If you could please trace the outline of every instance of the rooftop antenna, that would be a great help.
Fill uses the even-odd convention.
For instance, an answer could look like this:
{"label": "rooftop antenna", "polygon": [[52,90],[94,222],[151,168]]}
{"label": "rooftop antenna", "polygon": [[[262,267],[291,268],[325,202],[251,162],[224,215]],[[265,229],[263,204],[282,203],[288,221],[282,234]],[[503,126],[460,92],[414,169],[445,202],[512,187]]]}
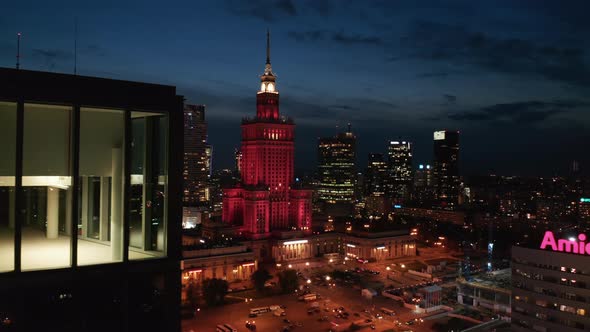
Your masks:
{"label": "rooftop antenna", "polygon": [[266,64],[270,64],[270,31],[267,27],[267,39],[266,56]]}
{"label": "rooftop antenna", "polygon": [[74,33],[74,75],[77,75],[77,17],[75,18]]}
{"label": "rooftop antenna", "polygon": [[20,46],[21,32],[18,32],[17,35],[17,46],[16,63],[16,68],[17,70],[20,69]]}

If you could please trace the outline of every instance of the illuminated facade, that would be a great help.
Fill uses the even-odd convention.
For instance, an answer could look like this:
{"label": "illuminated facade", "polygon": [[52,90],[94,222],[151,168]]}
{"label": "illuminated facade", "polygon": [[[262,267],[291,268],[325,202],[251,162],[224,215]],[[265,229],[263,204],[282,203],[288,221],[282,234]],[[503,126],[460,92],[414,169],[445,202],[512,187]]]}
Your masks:
{"label": "illuminated facade", "polygon": [[180,227],[182,211],[181,200],[182,191],[183,115],[183,98],[177,95],[175,87],[80,76],[1,68],[0,80],[7,83],[0,90],[0,149],[4,152],[0,161],[0,310],[3,314],[2,330],[10,319],[8,330],[26,331],[41,330],[91,330],[144,331],[180,331],[179,311],[180,295]]}
{"label": "illuminated facade", "polygon": [[[324,138],[319,138],[318,149],[318,163],[319,183],[317,189],[317,195],[319,200],[323,202],[325,211],[335,210],[341,210],[344,215],[351,213],[354,196],[354,190],[356,173],[355,169],[356,147],[356,138],[351,131],[349,126],[349,130],[334,137]],[[339,215],[332,212],[326,212],[331,215]]]}
{"label": "illuminated facade", "polygon": [[459,131],[452,131],[444,130],[434,132],[434,176],[436,183],[436,192],[437,198],[444,208],[453,209],[458,205],[459,201],[460,184],[459,171]]}
{"label": "illuminated facade", "polygon": [[241,183],[239,187],[223,190],[223,221],[233,225],[242,225],[243,234],[252,238],[262,238],[270,236],[270,230],[287,230],[298,229],[308,231],[311,226],[311,202],[312,190],[294,188],[294,124],[292,120],[279,115],[279,93],[276,87],[276,79],[270,63],[270,38],[267,34],[267,57],[264,73],[261,77],[261,86],[256,98],[257,112],[255,118],[247,118],[242,121],[241,168]]}
{"label": "illuminated facade", "polygon": [[379,213],[381,214],[389,212],[390,208],[390,200],[387,196],[387,188],[389,171],[387,164],[384,160],[383,155],[379,153],[371,153],[368,157],[368,165],[366,170],[364,179],[365,181],[365,196],[366,208],[369,213]]}
{"label": "illuminated facade", "polygon": [[388,165],[390,174],[388,178],[388,194],[398,202],[402,202],[408,199],[412,183],[412,146],[411,142],[403,141],[390,141],[388,149]]}
{"label": "illuminated facade", "polygon": [[426,164],[420,164],[414,172],[414,182],[412,190],[412,196],[413,200],[421,206],[433,201],[434,197],[434,186],[433,169],[430,165]]}
{"label": "illuminated facade", "polygon": [[207,143],[207,124],[205,120],[205,105],[185,105],[184,114],[184,166],[183,170],[184,188],[183,200],[185,205],[193,205],[210,201],[210,188],[209,183],[211,168],[211,148]]}
{"label": "illuminated facade", "polygon": [[[555,251],[548,249],[533,249],[514,246],[512,250],[512,329],[516,331],[576,331],[587,330],[590,326],[590,294],[588,290],[590,283],[590,257],[586,255]],[[566,238],[564,241],[577,245],[582,241],[577,238]]]}

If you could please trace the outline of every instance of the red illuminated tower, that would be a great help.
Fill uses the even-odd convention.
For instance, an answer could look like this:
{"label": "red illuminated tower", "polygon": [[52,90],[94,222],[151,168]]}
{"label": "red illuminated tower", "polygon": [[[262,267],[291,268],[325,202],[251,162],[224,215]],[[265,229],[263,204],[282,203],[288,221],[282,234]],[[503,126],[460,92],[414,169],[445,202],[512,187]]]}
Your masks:
{"label": "red illuminated tower", "polygon": [[224,190],[223,209],[223,221],[233,224],[242,224],[242,232],[254,238],[266,237],[272,230],[287,230],[298,229],[306,231],[310,229],[311,221],[311,190],[293,188],[294,168],[294,124],[292,120],[279,115],[279,94],[276,88],[276,77],[272,71],[270,60],[270,35],[267,31],[267,55],[264,73],[261,77],[260,90],[257,94],[257,117],[242,119],[242,139],[241,186]]}

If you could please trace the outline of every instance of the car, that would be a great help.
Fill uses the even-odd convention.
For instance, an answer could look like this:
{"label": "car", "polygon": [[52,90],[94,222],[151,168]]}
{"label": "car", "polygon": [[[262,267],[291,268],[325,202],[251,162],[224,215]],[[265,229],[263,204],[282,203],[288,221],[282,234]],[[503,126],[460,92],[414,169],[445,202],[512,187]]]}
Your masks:
{"label": "car", "polygon": [[372,330],[375,330],[376,328],[374,324],[371,324],[370,327]]}
{"label": "car", "polygon": [[286,312],[284,311],[282,311],[280,315],[281,316],[286,316]]}
{"label": "car", "polygon": [[285,309],[287,308],[287,306],[283,304],[282,305],[281,303],[280,308]]}
{"label": "car", "polygon": [[405,323],[407,325],[412,325],[416,322],[414,320],[410,320]]}
{"label": "car", "polygon": [[291,321],[289,319],[285,318],[284,317],[283,322],[289,324]]}
{"label": "car", "polygon": [[372,320],[371,319],[367,319],[366,318],[365,323],[372,323]]}
{"label": "car", "polygon": [[248,317],[250,318],[254,318],[257,317],[257,314],[254,313],[250,313]]}

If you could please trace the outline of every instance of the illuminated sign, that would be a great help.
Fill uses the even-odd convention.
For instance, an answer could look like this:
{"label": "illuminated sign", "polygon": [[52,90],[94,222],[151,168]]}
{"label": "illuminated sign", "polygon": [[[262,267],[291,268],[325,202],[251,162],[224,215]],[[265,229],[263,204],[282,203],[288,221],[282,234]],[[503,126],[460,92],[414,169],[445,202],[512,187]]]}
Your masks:
{"label": "illuminated sign", "polygon": [[243,267],[253,266],[256,264],[254,263],[248,263],[240,265]]}
{"label": "illuminated sign", "polygon": [[385,246],[379,246],[375,248],[378,250],[382,250],[386,248]]}
{"label": "illuminated sign", "polygon": [[293,241],[289,241],[282,243],[285,245],[301,244],[305,244],[308,243],[308,240],[297,240]]}
{"label": "illuminated sign", "polygon": [[347,244],[347,247],[355,248],[356,246],[352,244]]}
{"label": "illuminated sign", "polygon": [[583,203],[590,203],[590,198],[580,198],[580,202]]}
{"label": "illuminated sign", "polygon": [[402,206],[398,204],[394,205],[395,210],[396,209],[398,209],[402,208]]}
{"label": "illuminated sign", "polygon": [[435,131],[434,134],[434,140],[444,140],[445,138],[445,131]]}
{"label": "illuminated sign", "polygon": [[584,255],[585,254],[590,255],[590,243],[585,243],[587,238],[585,234],[580,234],[577,236],[578,242],[573,236],[568,239],[560,239],[556,240],[553,232],[549,231],[546,231],[539,249],[545,249],[549,248],[554,251],[561,252],[580,254]]}

